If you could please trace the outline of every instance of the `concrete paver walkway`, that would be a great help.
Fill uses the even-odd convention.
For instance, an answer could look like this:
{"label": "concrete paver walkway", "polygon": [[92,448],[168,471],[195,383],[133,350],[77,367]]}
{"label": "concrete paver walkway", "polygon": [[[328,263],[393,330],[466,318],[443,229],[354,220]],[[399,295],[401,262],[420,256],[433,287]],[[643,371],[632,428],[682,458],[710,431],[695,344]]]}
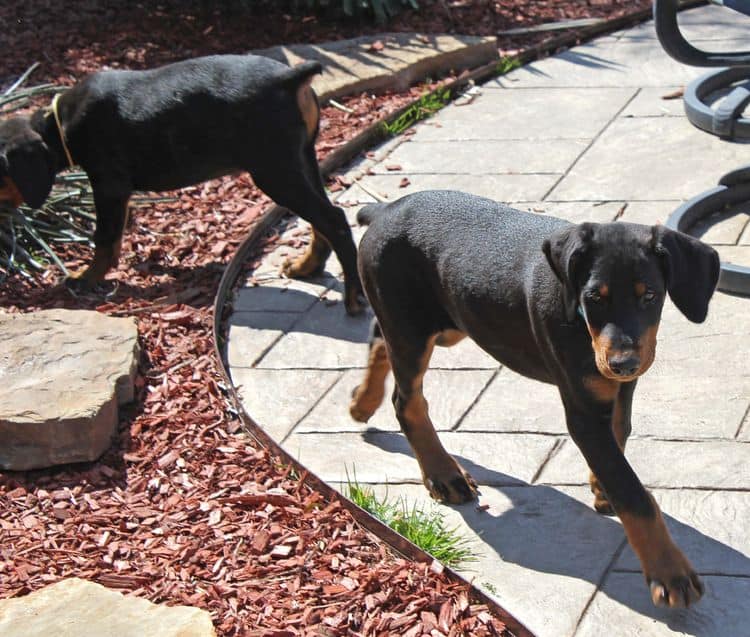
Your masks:
{"label": "concrete paver walkway", "polygon": [[[435,353],[424,389],[443,442],[481,484],[483,511],[472,504],[440,509],[469,536],[480,559],[465,572],[540,637],[645,635],[750,636],[750,379],[750,299],[717,293],[705,324],[691,325],[669,302],[665,308],[656,363],[639,383],[627,457],[660,504],[673,536],[702,576],[708,592],[696,607],[682,611],[655,609],[619,521],[594,513],[584,460],[567,434],[556,389],[515,375],[469,342]],[[416,134],[390,141],[349,171],[367,190],[355,184],[337,198],[352,216],[373,190],[389,198],[428,188],[461,189],[511,203],[520,208],[579,221],[662,222],[680,202],[713,186],[724,172],[750,162],[748,146],[726,143],[693,128],[682,115],[681,103],[661,98],[702,72],[676,63],[665,56],[648,23],[529,65],[480,88],[474,99],[459,101],[417,128]],[[416,464],[388,401],[366,426],[351,420],[346,406],[366,363],[368,317],[353,319],[343,313],[339,264],[331,258],[328,275],[310,283],[277,279],[282,250],[268,257],[254,277],[262,284],[240,290],[231,323],[228,352],[232,376],[251,415],[308,468],[336,487],[355,470],[358,481],[416,501],[429,501]],[[689,37],[709,48],[743,48],[750,27],[730,11],[708,6],[682,15]],[[750,216],[739,214],[710,229],[704,237],[732,260],[750,264]]]}

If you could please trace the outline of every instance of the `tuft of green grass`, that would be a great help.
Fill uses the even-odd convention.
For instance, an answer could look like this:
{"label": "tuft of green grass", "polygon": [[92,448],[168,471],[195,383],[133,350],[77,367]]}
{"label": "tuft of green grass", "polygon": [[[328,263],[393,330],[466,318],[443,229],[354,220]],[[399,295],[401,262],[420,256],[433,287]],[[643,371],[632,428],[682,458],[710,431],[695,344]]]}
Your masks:
{"label": "tuft of green grass", "polygon": [[434,91],[423,95],[403,113],[391,122],[384,122],[383,125],[385,132],[393,136],[398,135],[415,124],[417,122],[426,119],[444,107],[451,100],[451,93],[449,87],[440,87]]}
{"label": "tuft of green grass", "polygon": [[509,56],[503,56],[498,62],[495,69],[497,75],[503,75],[521,66],[521,62],[517,57]]}
{"label": "tuft of green grass", "polygon": [[442,513],[433,505],[426,509],[415,504],[409,506],[405,498],[389,499],[387,495],[381,498],[377,497],[371,487],[359,485],[356,479],[352,480],[347,476],[346,496],[353,502],[444,564],[453,567],[459,567],[478,560],[470,548],[470,543],[457,528],[448,526]]}

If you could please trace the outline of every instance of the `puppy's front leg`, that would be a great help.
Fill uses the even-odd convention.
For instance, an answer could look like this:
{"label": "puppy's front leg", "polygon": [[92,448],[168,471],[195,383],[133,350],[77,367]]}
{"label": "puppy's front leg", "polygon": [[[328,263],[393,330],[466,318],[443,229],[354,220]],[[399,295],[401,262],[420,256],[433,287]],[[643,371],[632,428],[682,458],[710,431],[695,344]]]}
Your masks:
{"label": "puppy's front leg", "polygon": [[120,255],[122,236],[127,219],[127,215],[129,195],[114,195],[104,194],[94,186],[94,197],[96,209],[96,229],[94,235],[95,251],[93,260],[85,271],[67,280],[66,284],[74,290],[79,291],[85,291],[104,279],[107,272],[117,266]]}
{"label": "puppy's front leg", "polygon": [[421,470],[423,481],[431,496],[438,501],[458,504],[477,498],[477,485],[474,480],[442,446],[428,412],[428,405],[422,390],[422,382],[434,345],[436,336],[432,335],[423,348],[418,346],[418,341],[413,341],[405,346],[401,343],[388,349],[392,353],[391,362],[396,386],[393,395],[393,401],[398,421],[414,452]]}
{"label": "puppy's front leg", "polygon": [[614,402],[590,404],[583,407],[580,401],[568,399],[565,403],[568,430],[606,493],[607,498],[622,522],[629,542],[639,559],[655,605],[674,607],[685,607],[699,600],[703,593],[703,585],[688,560],[672,540],[658,506],[651,495],[643,486],[625,458],[611,427]]}

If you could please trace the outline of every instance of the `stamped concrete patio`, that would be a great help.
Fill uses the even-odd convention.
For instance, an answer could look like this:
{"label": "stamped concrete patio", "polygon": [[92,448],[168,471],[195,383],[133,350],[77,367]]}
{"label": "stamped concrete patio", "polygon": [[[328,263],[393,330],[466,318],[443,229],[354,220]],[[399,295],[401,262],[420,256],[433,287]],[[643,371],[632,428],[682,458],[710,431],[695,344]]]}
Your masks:
{"label": "stamped concrete patio", "polygon": [[[440,508],[469,537],[479,559],[464,572],[540,637],[663,635],[683,634],[704,637],[750,635],[750,361],[750,299],[716,293],[706,323],[691,325],[669,302],[665,308],[655,366],[639,383],[627,457],[662,507],[672,534],[704,579],[707,594],[696,607],[682,611],[656,610],[618,520],[594,513],[584,461],[567,434],[556,388],[527,380],[505,369],[470,342],[436,352],[425,380],[426,396],[443,442],[481,484],[480,504]],[[425,188],[461,189],[504,201],[526,210],[580,220],[662,222],[679,203],[712,186],[724,172],[750,162],[748,146],[726,143],[693,128],[683,116],[681,101],[663,99],[702,71],[676,64],[661,49],[649,22],[525,67],[481,87],[417,127],[415,134],[390,141],[349,169],[348,178],[362,180],[336,197],[352,217],[373,192],[390,199]],[[339,263],[329,260],[329,276],[307,283],[276,278],[284,250],[277,250],[254,275],[260,286],[243,288],[235,301],[227,350],[232,377],[254,419],[304,465],[336,487],[355,471],[358,481],[415,501],[429,501],[416,464],[387,401],[366,426],[351,420],[346,407],[365,366],[368,317],[350,318],[343,313]],[[717,7],[704,7],[681,15],[689,37],[706,48],[745,49],[750,21]],[[703,235],[728,259],[750,265],[750,217],[740,211]],[[305,229],[295,224],[287,231],[304,237]]]}

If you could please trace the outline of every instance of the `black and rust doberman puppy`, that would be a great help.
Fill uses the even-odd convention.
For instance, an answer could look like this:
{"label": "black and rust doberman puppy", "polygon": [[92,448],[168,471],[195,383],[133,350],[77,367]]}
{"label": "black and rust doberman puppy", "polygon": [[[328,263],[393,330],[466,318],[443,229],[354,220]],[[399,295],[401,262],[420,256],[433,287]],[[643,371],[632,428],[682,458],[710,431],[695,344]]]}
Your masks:
{"label": "black and rust doberman puppy", "polygon": [[355,390],[350,412],[355,419],[366,422],[383,399],[383,381],[391,367],[395,376],[394,404],[397,416],[420,465],[425,485],[435,499],[456,504],[476,498],[476,483],[443,448],[435,432],[422,391],[422,382],[434,345],[452,345],[467,336],[503,364],[525,376],[557,385],[564,405],[568,430],[592,470],[590,481],[597,511],[619,515],[629,540],[639,558],[655,605],[687,606],[701,597],[704,588],[689,562],[672,541],[658,507],[625,459],[624,448],[631,429],[631,404],[637,378],[649,368],[654,358],[658,324],[666,294],[689,320],[702,323],[719,276],[718,253],[695,238],[667,229],[620,222],[574,224],[552,217],[518,211],[493,201],[450,190],[416,193],[389,204],[372,204],[362,209],[357,220],[370,225],[360,244],[359,268],[365,291],[376,315],[367,374],[363,383]]}
{"label": "black and rust doberman puppy", "polygon": [[309,276],[321,271],[332,247],[341,262],[345,277],[345,302],[348,313],[360,312],[362,299],[356,263],[356,249],[343,211],[328,200],[319,172],[314,149],[319,120],[319,103],[310,85],[313,75],[322,72],[319,62],[308,62],[292,68],[269,58],[250,55],[221,55],[192,59],[145,71],[105,71],[93,74],[65,92],[50,107],[37,111],[29,118],[12,118],[0,124],[0,198],[37,207],[46,200],[57,172],[76,163],[83,167],[91,181],[96,207],[95,255],[92,264],[80,277],[67,283],[80,289],[99,281],[118,263],[122,233],[126,222],[128,200],[134,190],[162,191],[179,188],[238,171],[249,171],[258,187],[278,203],[313,224],[313,240],[305,256],[284,266],[288,276]]}

